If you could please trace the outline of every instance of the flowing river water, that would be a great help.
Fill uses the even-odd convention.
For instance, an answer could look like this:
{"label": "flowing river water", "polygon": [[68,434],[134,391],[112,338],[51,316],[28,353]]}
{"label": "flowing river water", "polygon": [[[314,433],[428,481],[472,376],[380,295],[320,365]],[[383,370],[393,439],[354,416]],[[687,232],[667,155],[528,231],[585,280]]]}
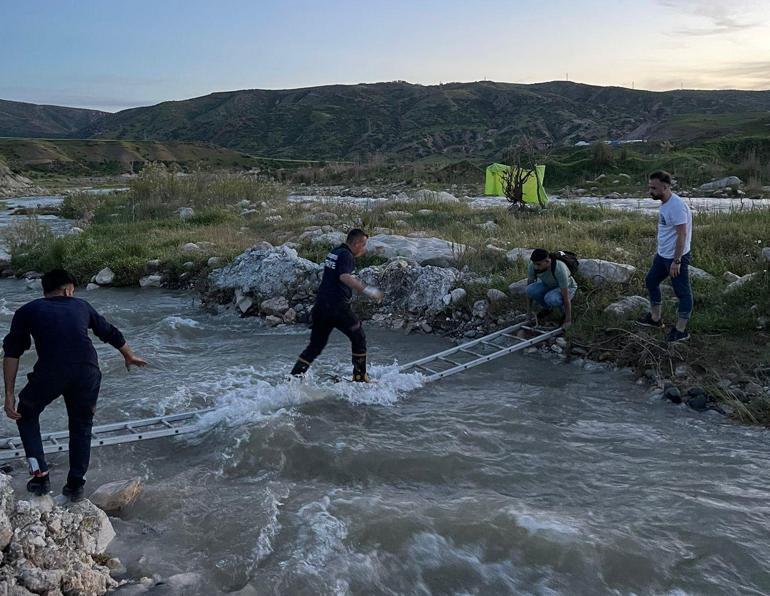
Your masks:
{"label": "flowing river water", "polygon": [[[303,327],[267,329],[257,320],[204,312],[194,294],[156,290],[101,290],[81,294],[124,331],[134,349],[153,363],[149,369],[127,373],[114,349],[98,343],[104,378],[96,424],[215,406],[196,434],[94,450],[88,486],[141,475],[147,486],[138,503],[113,522],[118,534],[109,551],[122,559],[132,577],[197,572],[201,581],[172,593],[204,595],[237,592],[244,594],[770,594],[770,458],[765,430],[734,425],[714,414],[702,415],[660,400],[623,373],[549,362],[537,356],[514,355],[425,387],[419,377],[399,374],[394,365],[450,346],[449,340],[369,329],[375,385],[332,384],[323,373],[349,373],[349,349],[343,336],[336,335],[308,381],[286,382],[286,373],[309,336]],[[14,309],[38,295],[21,280],[0,280],[0,332],[6,334]],[[63,404],[58,400],[43,414],[43,429],[58,430],[67,426]],[[66,455],[51,457],[55,491],[66,475]],[[23,495],[26,472],[16,469],[15,487]],[[15,426],[3,418],[0,435],[13,435]],[[21,363],[25,373],[35,360],[29,353]],[[0,228],[15,219],[0,212]],[[169,594],[168,585],[147,593]],[[52,219],[53,225],[64,232],[66,223]]]}
{"label": "flowing river water", "polygon": [[[440,382],[422,386],[419,377],[399,374],[393,365],[449,346],[449,340],[370,329],[371,357],[379,383],[364,387],[325,380],[324,372],[348,373],[349,349],[342,335],[334,336],[312,379],[287,383],[285,375],[309,336],[303,327],[267,329],[258,320],[205,312],[190,293],[150,290],[101,290],[81,294],[124,331],[135,351],[151,361],[152,367],[127,373],[114,349],[97,342],[104,375],[97,424],[213,406],[219,409],[203,419],[198,434],[95,449],[88,486],[141,475],[147,485],[138,503],[113,522],[118,535],[110,548],[135,576],[197,572],[202,582],[178,593],[215,594],[244,590],[241,594],[702,594],[706,593],[765,594],[770,590],[770,458],[765,430],[731,424],[717,415],[704,415],[661,401],[622,373],[550,362],[538,356],[513,355]],[[15,308],[37,296],[20,280],[1,280],[0,285],[0,327],[5,334]],[[59,399],[42,415],[45,429],[65,428],[65,412]],[[54,488],[58,491],[66,473],[66,455],[52,456]],[[22,491],[26,473],[19,467],[14,484]],[[6,437],[16,429],[4,419],[0,431]],[[32,353],[23,359],[24,371],[35,361]]]}

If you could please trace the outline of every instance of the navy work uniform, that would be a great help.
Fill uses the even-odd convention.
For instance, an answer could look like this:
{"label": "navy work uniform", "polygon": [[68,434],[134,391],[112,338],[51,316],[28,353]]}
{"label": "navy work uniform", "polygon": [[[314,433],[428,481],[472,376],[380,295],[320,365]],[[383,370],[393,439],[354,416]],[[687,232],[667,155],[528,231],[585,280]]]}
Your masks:
{"label": "navy work uniform", "polygon": [[324,349],[333,330],[338,329],[351,340],[354,381],[367,381],[366,366],[366,339],[362,324],[351,309],[352,289],[340,280],[341,275],[352,274],[355,268],[355,258],[347,244],[342,244],[330,252],[325,259],[322,279],[312,311],[312,327],[310,343],[300,356],[291,373],[295,375],[303,374]]}
{"label": "navy work uniform", "polygon": [[21,416],[17,423],[26,456],[31,463],[35,461],[41,472],[48,471],[40,431],[39,416],[52,401],[63,395],[68,415],[70,439],[68,486],[75,487],[83,485],[90,460],[90,446],[92,425],[101,381],[97,355],[88,332],[90,328],[98,338],[120,350],[126,343],[120,331],[108,322],[86,301],[74,297],[54,296],[35,300],[19,308],[13,318],[10,331],[3,341],[5,357],[18,358],[31,346],[31,337],[34,341],[38,358],[25,386],[19,394],[18,412]]}

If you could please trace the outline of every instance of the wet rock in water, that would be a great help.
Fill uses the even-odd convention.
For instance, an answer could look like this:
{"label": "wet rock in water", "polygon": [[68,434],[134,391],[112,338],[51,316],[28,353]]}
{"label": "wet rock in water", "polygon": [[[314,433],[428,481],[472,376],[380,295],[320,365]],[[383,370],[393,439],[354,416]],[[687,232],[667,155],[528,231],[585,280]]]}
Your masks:
{"label": "wet rock in water", "polygon": [[265,318],[265,320],[266,324],[270,327],[274,327],[279,325],[283,323],[283,319],[276,316],[270,315]]}
{"label": "wet rock in water", "polygon": [[127,480],[111,482],[100,486],[90,495],[89,500],[95,505],[104,511],[111,514],[117,513],[136,502],[143,490],[143,484],[141,478],[137,477]]}
{"label": "wet rock in water", "polygon": [[636,271],[635,267],[631,265],[602,260],[603,259],[580,259],[580,266],[577,275],[581,278],[589,281],[595,285],[602,285],[606,283],[624,283],[628,282]]}
{"label": "wet rock in water", "polygon": [[42,283],[41,279],[30,279],[26,281],[25,285],[28,290],[38,291],[42,291]]}
{"label": "wet rock in water", "polygon": [[686,404],[692,409],[701,412],[705,411],[709,409],[708,398],[705,393],[701,394],[690,396],[686,399]]}
{"label": "wet rock in water", "polygon": [[268,299],[260,303],[260,311],[267,315],[272,315],[280,317],[289,309],[290,305],[286,297],[282,296]]}
{"label": "wet rock in water", "polygon": [[667,399],[676,404],[682,404],[682,398],[680,390],[675,386],[668,383],[664,388],[662,398]]}
{"label": "wet rock in water", "polygon": [[94,280],[95,283],[101,286],[110,285],[114,282],[115,274],[108,266],[97,273]]}
{"label": "wet rock in water", "polygon": [[642,309],[649,309],[649,300],[641,296],[635,295],[626,297],[607,306],[604,310],[604,314],[618,318],[626,318],[635,312]]}
{"label": "wet rock in water", "polygon": [[139,284],[141,288],[156,287],[161,287],[163,280],[163,276],[158,274],[154,274],[143,277],[139,280]]}
{"label": "wet rock in water", "polygon": [[86,291],[91,291],[95,290],[100,289],[101,286],[95,283],[88,283],[86,287]]}

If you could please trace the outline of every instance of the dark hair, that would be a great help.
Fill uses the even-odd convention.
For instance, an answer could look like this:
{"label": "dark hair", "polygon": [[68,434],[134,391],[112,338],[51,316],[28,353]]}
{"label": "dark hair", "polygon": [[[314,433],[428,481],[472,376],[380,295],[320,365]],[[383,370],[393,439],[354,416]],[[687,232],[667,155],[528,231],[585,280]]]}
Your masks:
{"label": "dark hair", "polygon": [[368,238],[368,234],[366,234],[363,230],[358,228],[354,228],[349,231],[347,235],[346,242],[348,244],[354,243],[364,238]]}
{"label": "dark hair", "polygon": [[44,274],[41,281],[44,293],[49,294],[69,284],[76,285],[78,284],[74,276],[67,271],[62,269],[55,269]]}
{"label": "dark hair", "polygon": [[533,262],[539,262],[549,258],[550,254],[548,251],[542,248],[534,249],[529,259]]}
{"label": "dark hair", "polygon": [[666,184],[671,185],[672,183],[672,178],[671,174],[663,170],[659,170],[652,172],[649,176],[649,180],[657,180]]}

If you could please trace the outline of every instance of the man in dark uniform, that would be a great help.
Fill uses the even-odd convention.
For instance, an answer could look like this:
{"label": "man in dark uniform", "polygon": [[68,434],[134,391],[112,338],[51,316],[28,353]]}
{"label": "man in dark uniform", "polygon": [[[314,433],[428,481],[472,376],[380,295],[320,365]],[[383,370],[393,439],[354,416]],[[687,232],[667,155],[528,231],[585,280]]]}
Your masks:
{"label": "man in dark uniform", "polygon": [[353,289],[379,302],[384,294],[378,289],[364,284],[352,274],[355,268],[355,258],[365,254],[368,235],[360,229],[352,229],[348,234],[345,242],[331,251],[325,259],[323,275],[312,312],[312,327],[310,343],[300,356],[290,374],[297,376],[303,375],[325,347],[332,330],[337,329],[346,335],[351,341],[353,366],[353,381],[368,382],[366,369],[366,339],[362,325],[352,310],[350,304]]}
{"label": "man in dark uniform", "polygon": [[[12,319],[11,328],[3,343],[4,354],[5,410],[7,416],[16,421],[32,476],[27,485],[29,491],[38,495],[46,494],[51,490],[40,430],[39,417],[48,404],[63,394],[69,421],[69,474],[62,492],[74,502],[83,498],[86,471],[89,467],[91,431],[101,379],[97,355],[88,333],[89,328],[103,341],[110,344],[122,353],[127,370],[133,365],[145,366],[146,362],[133,354],[119,330],[108,322],[85,301],[73,297],[76,281],[70,273],[60,269],[47,272],[42,279],[44,296],[19,308]],[[30,339],[34,340],[38,358],[27,384],[19,395],[19,403],[16,409],[15,384],[21,355],[32,346]]]}

